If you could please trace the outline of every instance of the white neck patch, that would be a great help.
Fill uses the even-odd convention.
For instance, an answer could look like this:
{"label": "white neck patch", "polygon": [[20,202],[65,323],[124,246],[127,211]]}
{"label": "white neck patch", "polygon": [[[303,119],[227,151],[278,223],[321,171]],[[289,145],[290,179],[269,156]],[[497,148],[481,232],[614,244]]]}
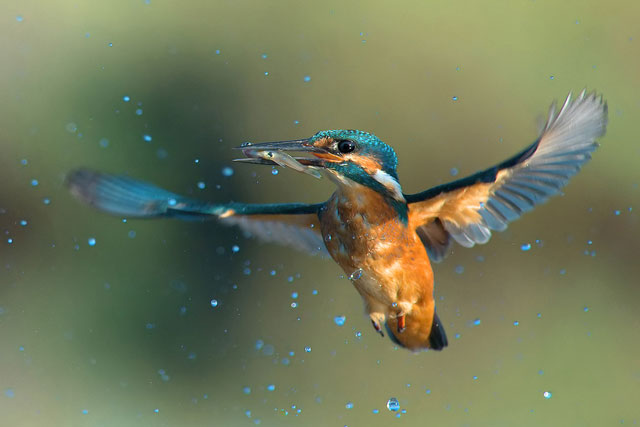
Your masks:
{"label": "white neck patch", "polygon": [[405,201],[400,184],[397,180],[387,173],[380,169],[372,176],[375,180],[381,184],[390,192],[394,199],[401,201]]}

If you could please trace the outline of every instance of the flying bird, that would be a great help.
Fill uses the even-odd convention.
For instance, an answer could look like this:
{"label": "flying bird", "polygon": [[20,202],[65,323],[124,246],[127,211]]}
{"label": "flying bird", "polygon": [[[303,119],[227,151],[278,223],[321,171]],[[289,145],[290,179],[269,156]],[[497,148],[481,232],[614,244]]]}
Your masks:
{"label": "flying bird", "polygon": [[[467,177],[414,194],[404,194],[396,172],[397,158],[393,149],[371,133],[355,130],[326,130],[305,139],[244,145],[240,147],[246,157],[237,160],[252,164],[281,165],[316,176],[322,171],[338,188],[327,201],[315,204],[258,204],[205,202],[182,196],[139,180],[79,168],[68,174],[66,183],[74,196],[100,210],[123,217],[151,218],[166,217],[187,219],[215,218],[224,224],[235,225],[264,241],[280,243],[315,254],[328,255],[342,268],[364,300],[365,309],[375,330],[384,336],[384,328],[396,344],[411,350],[442,350],[448,343],[444,327],[436,312],[431,261],[438,262],[445,258],[454,242],[465,247],[487,243],[493,231],[502,231],[511,222],[560,191],[588,160],[598,145],[596,139],[604,135],[607,121],[607,106],[601,96],[583,91],[575,98],[570,93],[559,110],[552,103],[547,121],[539,137],[521,152],[496,165]],[[300,153],[300,157],[293,157],[288,153]]]}

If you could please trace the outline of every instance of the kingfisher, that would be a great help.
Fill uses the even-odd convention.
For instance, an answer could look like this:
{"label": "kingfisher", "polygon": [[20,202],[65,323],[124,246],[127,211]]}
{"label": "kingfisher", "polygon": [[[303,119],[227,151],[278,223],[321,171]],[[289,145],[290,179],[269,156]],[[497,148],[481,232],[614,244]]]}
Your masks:
{"label": "kingfisher", "polygon": [[[314,204],[291,203],[275,204],[218,203],[196,200],[123,175],[114,175],[82,168],[69,172],[66,182],[72,194],[84,202],[101,210],[121,217],[198,219],[215,218],[224,224],[233,225],[264,241],[281,243],[310,253],[329,256],[343,269],[364,301],[365,311],[376,331],[384,337],[384,328],[396,344],[411,350],[443,350],[448,344],[445,329],[436,312],[431,261],[440,262],[448,255],[454,242],[464,247],[487,243],[493,231],[502,231],[512,221],[559,192],[590,158],[598,144],[596,139],[604,135],[607,122],[607,105],[600,94],[582,92],[577,96],[569,94],[559,110],[552,104],[544,127],[536,140],[517,154],[498,164],[469,176],[413,194],[404,194],[397,173],[397,158],[393,149],[373,134],[356,130],[325,130],[305,139],[242,145],[245,158],[237,160],[251,164],[284,165],[300,171],[323,172],[337,187],[328,201]],[[300,153],[294,158],[288,153]]]}

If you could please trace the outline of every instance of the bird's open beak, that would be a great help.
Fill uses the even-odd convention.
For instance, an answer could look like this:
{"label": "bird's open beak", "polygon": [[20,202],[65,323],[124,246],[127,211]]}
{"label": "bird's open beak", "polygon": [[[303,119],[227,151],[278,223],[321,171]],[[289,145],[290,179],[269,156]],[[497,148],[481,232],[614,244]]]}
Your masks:
{"label": "bird's open beak", "polygon": [[[254,164],[273,165],[285,166],[301,172],[306,172],[302,169],[309,167],[318,168],[324,168],[327,161],[332,162],[344,161],[341,157],[332,154],[323,148],[315,147],[308,138],[299,140],[258,143],[257,144],[247,143],[235,148],[243,151],[245,158],[234,159],[234,161]],[[293,157],[286,152],[310,153],[315,157]]]}

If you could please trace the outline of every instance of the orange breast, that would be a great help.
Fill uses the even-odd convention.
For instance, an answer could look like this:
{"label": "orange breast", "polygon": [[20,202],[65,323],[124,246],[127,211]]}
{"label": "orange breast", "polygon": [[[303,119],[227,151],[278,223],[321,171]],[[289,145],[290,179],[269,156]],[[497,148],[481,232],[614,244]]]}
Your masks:
{"label": "orange breast", "polygon": [[389,205],[379,193],[362,186],[351,188],[342,188],[332,196],[320,217],[320,224],[326,247],[333,258],[343,269],[347,275],[354,275],[353,283],[363,297],[369,297],[390,308],[399,301],[407,301],[414,303],[426,299],[431,300],[433,292],[433,275],[426,251],[414,229],[402,223],[394,209]]}

